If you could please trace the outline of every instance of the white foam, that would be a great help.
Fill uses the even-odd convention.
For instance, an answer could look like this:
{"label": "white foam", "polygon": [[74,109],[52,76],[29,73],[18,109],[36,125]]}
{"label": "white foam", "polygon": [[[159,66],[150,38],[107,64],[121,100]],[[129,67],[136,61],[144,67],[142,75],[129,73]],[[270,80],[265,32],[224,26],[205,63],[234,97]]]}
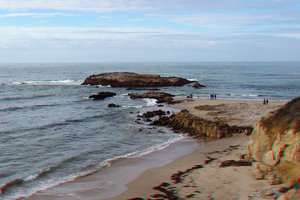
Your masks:
{"label": "white foam", "polygon": [[11,85],[79,85],[83,82],[81,81],[82,80],[78,81],[67,79],[63,80],[59,80],[45,81],[26,81],[22,82],[16,81],[17,82],[12,82]]}
{"label": "white foam", "polygon": [[151,147],[139,152],[135,153],[135,154],[130,156],[131,158],[135,158],[147,155],[156,151],[161,150],[167,147],[172,144],[177,142],[185,138],[185,136],[181,134],[178,134],[177,137],[169,139],[167,142],[160,144],[156,146]]}
{"label": "white foam", "polygon": [[258,97],[258,95],[256,94],[237,94],[233,93],[231,94],[226,94],[229,96],[235,96],[240,97],[238,96],[247,97]]}
{"label": "white foam", "polygon": [[144,106],[141,105],[137,105],[139,106],[121,106],[124,108],[142,108]]}
{"label": "white foam", "polygon": [[145,98],[142,100],[146,102],[146,106],[153,106],[157,104],[157,100],[155,99]]}
{"label": "white foam", "polygon": [[191,79],[187,78],[188,81],[198,81],[197,79],[193,79],[189,78]]}
{"label": "white foam", "polygon": [[31,181],[37,178],[40,173],[36,173],[36,174],[29,175],[29,176],[23,179],[23,180],[27,182],[27,181]]}
{"label": "white foam", "polygon": [[110,88],[112,86],[110,85],[96,85],[96,87],[100,88],[104,87],[102,88]]}

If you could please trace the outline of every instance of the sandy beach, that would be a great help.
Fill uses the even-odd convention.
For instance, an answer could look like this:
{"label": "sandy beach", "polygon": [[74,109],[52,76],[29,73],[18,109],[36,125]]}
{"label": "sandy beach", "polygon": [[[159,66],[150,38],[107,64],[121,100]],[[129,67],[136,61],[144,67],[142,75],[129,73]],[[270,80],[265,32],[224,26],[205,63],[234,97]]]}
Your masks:
{"label": "sandy beach", "polygon": [[[266,180],[256,180],[252,172],[250,166],[240,166],[220,167],[221,163],[227,160],[240,160],[241,155],[245,154],[250,136],[238,135],[233,137],[207,142],[205,142],[205,148],[196,151],[186,156],[184,156],[165,166],[148,170],[132,182],[127,185],[128,190],[120,195],[109,200],[128,199],[206,199],[271,199],[277,195],[275,191],[280,186],[270,186]],[[185,99],[183,103],[173,106],[178,109],[187,109],[191,113],[196,116],[211,120],[219,120],[227,123],[231,125],[253,125],[260,120],[260,118],[277,109],[284,105],[287,102],[270,102],[265,106],[262,101],[242,100],[218,100],[196,99]]]}

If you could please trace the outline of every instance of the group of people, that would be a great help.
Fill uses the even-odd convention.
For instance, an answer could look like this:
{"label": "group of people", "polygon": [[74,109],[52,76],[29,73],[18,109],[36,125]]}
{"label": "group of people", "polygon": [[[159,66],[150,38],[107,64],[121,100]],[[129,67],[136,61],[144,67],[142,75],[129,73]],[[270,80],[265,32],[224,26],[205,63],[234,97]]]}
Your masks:
{"label": "group of people", "polygon": [[210,99],[216,99],[216,94],[210,94]]}
{"label": "group of people", "polygon": [[264,105],[269,103],[269,100],[268,99],[264,99],[263,103]]}

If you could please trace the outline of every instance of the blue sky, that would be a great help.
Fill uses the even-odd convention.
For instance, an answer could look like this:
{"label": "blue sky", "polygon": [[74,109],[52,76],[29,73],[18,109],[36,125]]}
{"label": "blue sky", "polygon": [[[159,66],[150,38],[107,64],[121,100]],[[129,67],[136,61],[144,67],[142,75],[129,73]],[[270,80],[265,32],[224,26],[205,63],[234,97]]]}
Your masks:
{"label": "blue sky", "polygon": [[110,62],[161,61],[300,61],[300,0],[0,0],[0,62]]}

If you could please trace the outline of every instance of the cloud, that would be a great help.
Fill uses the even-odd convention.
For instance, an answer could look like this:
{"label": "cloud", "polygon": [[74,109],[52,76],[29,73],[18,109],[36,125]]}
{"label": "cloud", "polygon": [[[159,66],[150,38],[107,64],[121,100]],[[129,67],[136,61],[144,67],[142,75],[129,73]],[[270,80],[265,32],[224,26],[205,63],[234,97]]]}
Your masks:
{"label": "cloud", "polygon": [[63,13],[11,13],[9,14],[3,14],[1,15],[0,13],[0,19],[3,18],[22,17],[45,17],[62,16],[69,16],[71,15],[67,15]]}
{"label": "cloud", "polygon": [[7,10],[20,10],[43,9],[57,10],[78,11],[110,12],[113,11],[137,11],[146,10],[169,11],[173,11],[177,10],[181,11],[186,10],[229,10],[252,9],[271,9],[278,8],[287,7],[295,5],[299,5],[299,1],[295,0],[263,0],[265,1],[257,0],[246,1],[244,0],[212,0],[208,1],[190,0],[169,0],[167,1],[159,0],[89,0],[0,0],[0,9]]}
{"label": "cloud", "polygon": [[194,14],[176,15],[172,15],[158,16],[162,19],[169,21],[187,25],[200,27],[205,28],[229,29],[236,28],[264,26],[276,25],[276,26],[296,25],[300,25],[300,13],[295,11],[293,12],[274,12],[270,13],[266,12],[251,12],[239,13],[241,12],[235,13],[212,13]]}
{"label": "cloud", "polygon": [[119,0],[115,1],[105,0],[100,1],[94,0],[0,0],[0,9],[13,11],[18,10],[31,10],[36,9],[55,10],[78,11],[93,11],[102,12],[119,11],[123,11],[134,10],[138,1],[132,0],[134,1],[129,1]]}

